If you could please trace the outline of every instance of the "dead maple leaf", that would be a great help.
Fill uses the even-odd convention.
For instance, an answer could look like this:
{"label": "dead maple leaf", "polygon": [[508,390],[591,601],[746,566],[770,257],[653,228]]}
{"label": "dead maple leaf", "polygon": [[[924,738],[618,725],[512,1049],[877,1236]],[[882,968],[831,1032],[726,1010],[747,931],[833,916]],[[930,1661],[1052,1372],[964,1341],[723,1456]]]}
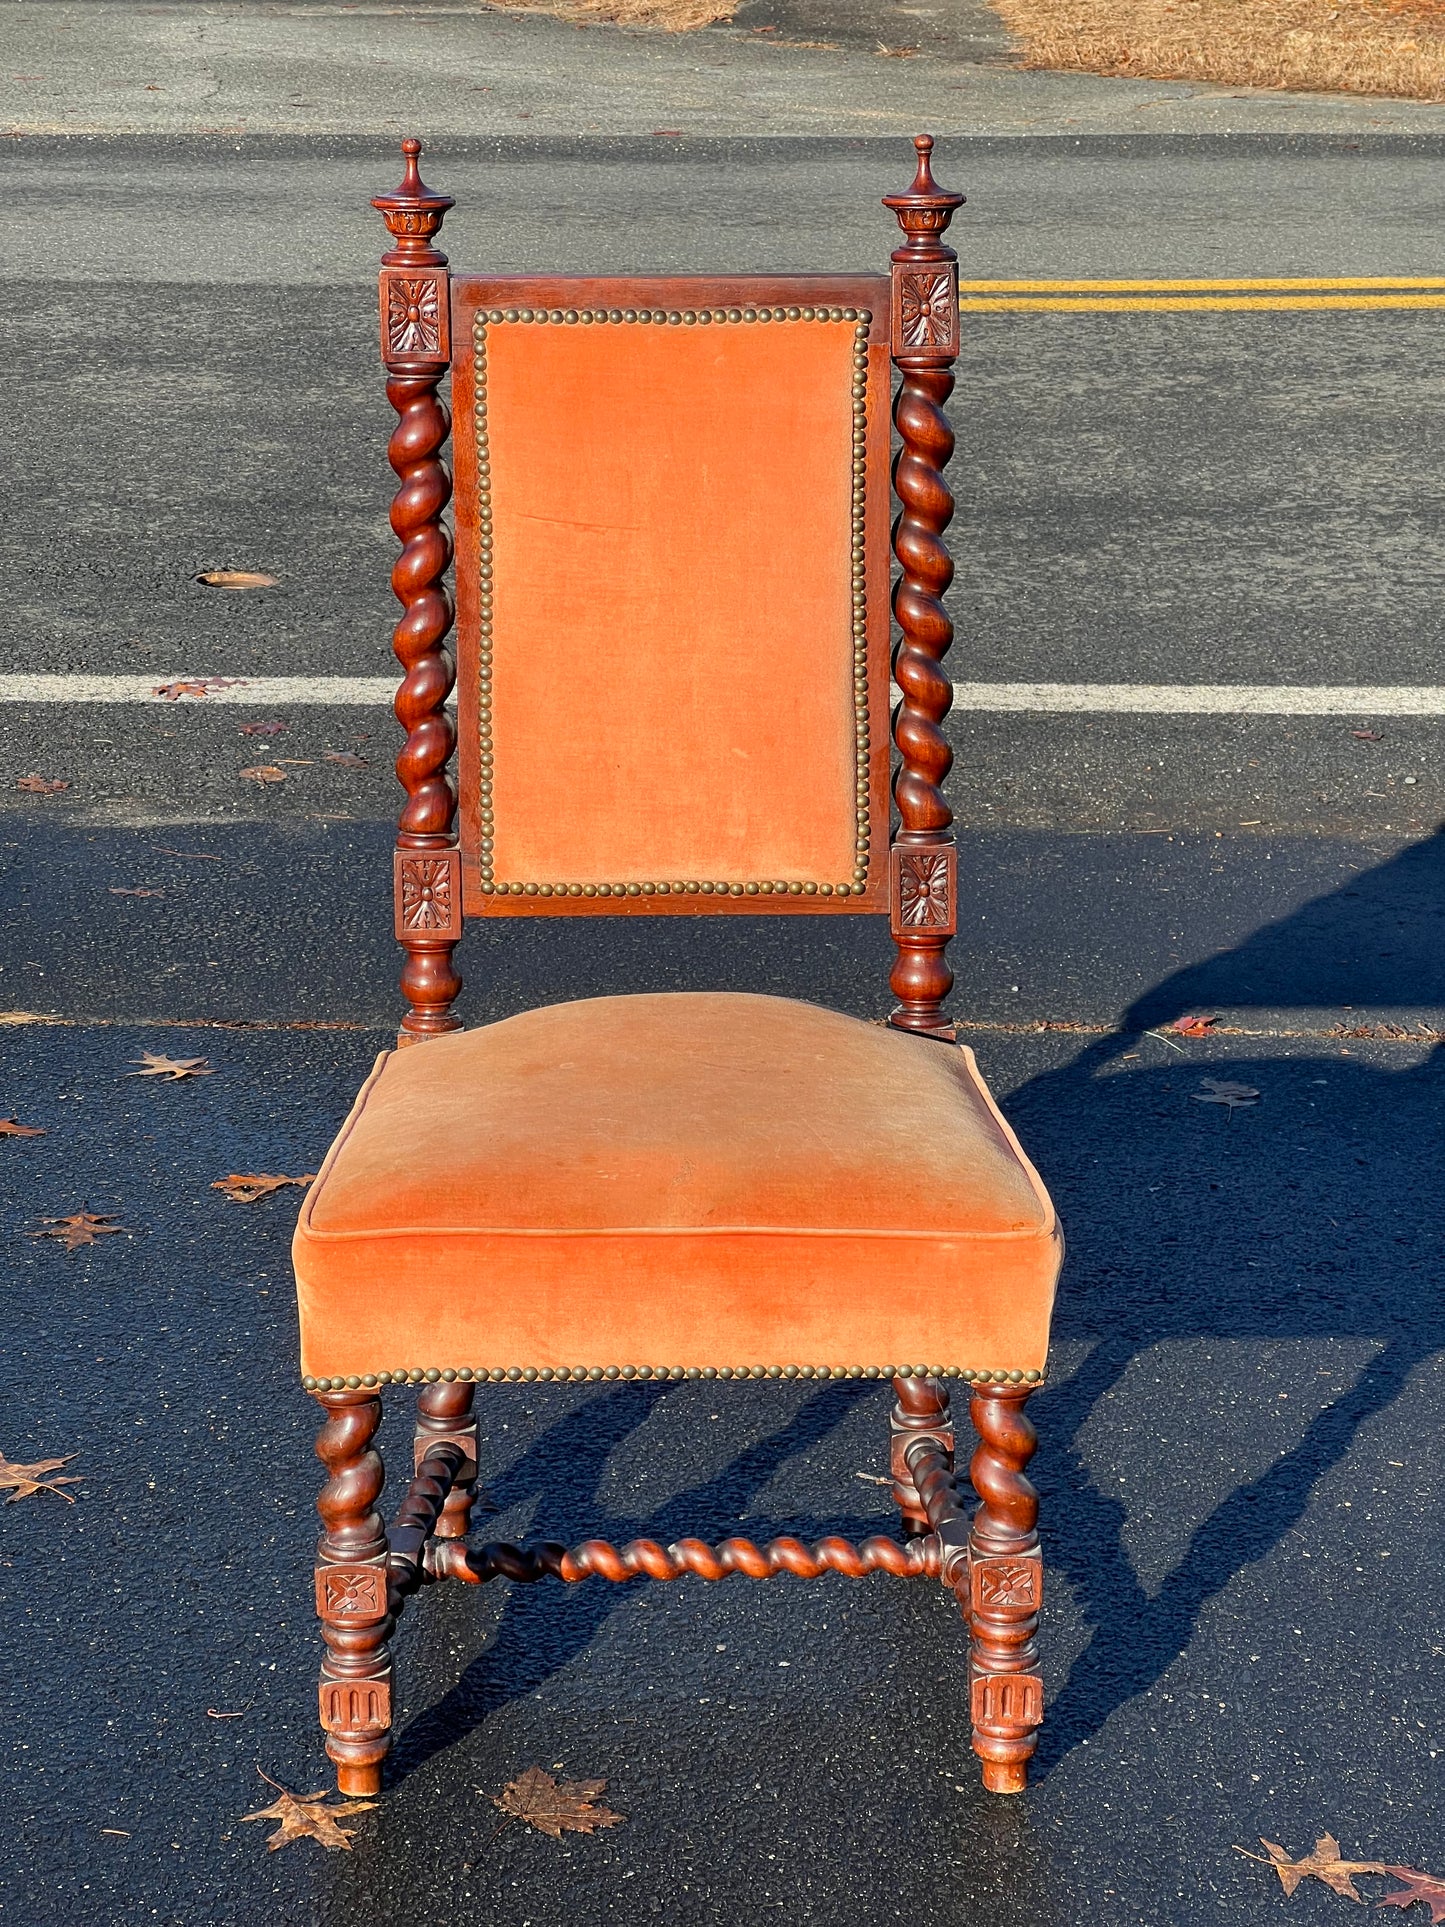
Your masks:
{"label": "dead maple leaf", "polygon": [[1382,1870],[1390,1876],[1405,1883],[1401,1888],[1385,1896],[1376,1903],[1380,1907],[1408,1908],[1418,1901],[1429,1907],[1432,1927],[1445,1921],[1445,1882],[1427,1873],[1403,1867],[1389,1866]]}
{"label": "dead maple leaf", "polygon": [[591,1834],[596,1828],[620,1823],[625,1817],[593,1803],[606,1786],[606,1779],[558,1783],[552,1775],[535,1766],[527,1768],[517,1779],[506,1786],[500,1796],[492,1796],[493,1803],[508,1815],[507,1822],[518,1818],[555,1839],[567,1829]]}
{"label": "dead maple leaf", "polygon": [[6,1503],[12,1503],[41,1491],[48,1491],[68,1503],[74,1503],[73,1496],[58,1489],[65,1484],[81,1482],[80,1475],[70,1475],[57,1479],[45,1477],[69,1461],[74,1455],[52,1458],[27,1464],[13,1463],[0,1451],[0,1489],[13,1488]]}
{"label": "dead maple leaf", "polygon": [[1260,1091],[1247,1085],[1205,1077],[1202,1081],[1205,1087],[1203,1091],[1190,1094],[1193,1101],[1224,1106],[1232,1114],[1236,1108],[1249,1107],[1259,1101]]}
{"label": "dead maple leaf", "polygon": [[109,1221],[117,1214],[93,1214],[84,1210],[67,1218],[45,1218],[40,1221],[47,1228],[29,1234],[35,1239],[54,1238],[64,1243],[68,1255],[78,1248],[96,1243],[100,1235],[129,1232],[130,1228]]}
{"label": "dead maple leaf", "polygon": [[143,898],[163,897],[165,893],[161,888],[108,886],[109,893],[132,897]]}
{"label": "dead maple leaf", "polygon": [[254,781],[260,784],[270,784],[281,783],[287,780],[285,771],[273,765],[264,765],[243,768],[239,773],[241,779]]}
{"label": "dead maple leaf", "polygon": [[268,1851],[275,1851],[296,1839],[310,1836],[329,1849],[350,1850],[355,1830],[341,1827],[336,1822],[342,1817],[371,1809],[377,1802],[368,1800],[338,1800],[335,1805],[328,1804],[330,1796],[325,1790],[305,1796],[296,1796],[258,1768],[261,1777],[279,1792],[280,1798],[266,1808],[242,1816],[243,1821],[278,1821],[278,1830],[267,1838]]}
{"label": "dead maple leaf", "polygon": [[1183,1016],[1175,1020],[1169,1028],[1179,1034],[1191,1036],[1206,1035],[1218,1021],[1216,1016],[1195,1013]]}
{"label": "dead maple leaf", "polygon": [[194,580],[203,585],[235,590],[259,588],[277,586],[277,579],[257,571],[223,568],[200,572]]}
{"label": "dead maple leaf", "polygon": [[1237,1846],[1236,1850],[1255,1861],[1272,1867],[1278,1873],[1287,1896],[1292,1895],[1304,1879],[1314,1877],[1338,1894],[1363,1903],[1363,1897],[1353,1885],[1354,1876],[1392,1871],[1379,1863],[1354,1863],[1341,1860],[1338,1840],[1327,1834],[1318,1838],[1311,1854],[1294,1861],[1285,1848],[1262,1837],[1259,1842],[1266,1850],[1268,1859]]}
{"label": "dead maple leaf", "polygon": [[352,751],[326,751],[324,758],[326,762],[347,768],[360,769],[368,767],[367,759]]}
{"label": "dead maple leaf", "polygon": [[211,1188],[221,1191],[228,1197],[237,1202],[252,1203],[286,1186],[304,1186],[314,1182],[315,1173],[295,1177],[271,1174],[230,1174],[226,1178],[212,1182]]}
{"label": "dead maple leaf", "polygon": [[68,780],[48,779],[36,773],[31,773],[17,780],[15,787],[19,791],[41,795],[49,795],[67,790],[71,786]]}
{"label": "dead maple leaf", "polygon": [[240,733],[250,736],[272,736],[285,732],[286,724],[281,719],[267,719],[247,723],[239,725]]}
{"label": "dead maple leaf", "polygon": [[12,1117],[0,1118],[0,1136],[17,1137],[29,1137],[47,1134],[42,1127],[27,1127],[20,1124]]}
{"label": "dead maple leaf", "polygon": [[241,685],[240,679],[217,677],[181,678],[153,687],[151,695],[173,702],[185,697],[203,698],[212,691]]}
{"label": "dead maple leaf", "polygon": [[162,1076],[176,1082],[187,1077],[216,1074],[208,1066],[208,1060],[202,1056],[189,1059],[175,1059],[160,1053],[145,1051],[141,1059],[128,1061],[144,1067],[123,1074],[129,1076],[141,1077]]}

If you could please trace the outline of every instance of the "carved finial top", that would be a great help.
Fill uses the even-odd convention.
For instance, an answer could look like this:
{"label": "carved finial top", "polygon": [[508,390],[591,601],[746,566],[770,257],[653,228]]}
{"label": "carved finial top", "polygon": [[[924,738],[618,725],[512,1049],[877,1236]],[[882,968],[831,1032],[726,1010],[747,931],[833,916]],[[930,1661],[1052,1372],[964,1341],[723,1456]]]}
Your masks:
{"label": "carved finial top", "polygon": [[391,194],[374,197],[371,204],[381,212],[396,244],[382,259],[389,264],[426,266],[446,265],[446,256],[430,244],[454,202],[453,197],[433,192],[421,179],[418,163],[423,147],[420,140],[410,136],[401,143],[406,166],[402,182]]}
{"label": "carved finial top", "polygon": [[952,251],[940,240],[957,208],[964,204],[965,196],[939,188],[932,174],[931,159],[934,142],[932,135],[919,135],[914,138],[917,162],[915,177],[907,191],[883,197],[883,204],[893,210],[905,235],[903,246],[893,254],[895,259],[953,259]]}

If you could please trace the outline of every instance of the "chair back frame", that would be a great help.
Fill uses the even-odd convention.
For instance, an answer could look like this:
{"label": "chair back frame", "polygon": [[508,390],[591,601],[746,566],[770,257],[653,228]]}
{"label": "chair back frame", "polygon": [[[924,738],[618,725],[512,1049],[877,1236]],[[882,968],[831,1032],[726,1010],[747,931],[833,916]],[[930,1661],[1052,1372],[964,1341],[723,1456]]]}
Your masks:
{"label": "chair back frame", "polygon": [[[394,193],[374,199],[393,238],[380,277],[381,341],[389,399],[399,418],[387,452],[399,480],[390,520],[402,546],[391,581],[403,611],[392,641],[404,673],[394,706],[406,737],[395,767],[405,793],[395,847],[395,925],[404,952],[402,1045],[462,1027],[453,1005],[462,985],[453,958],[466,915],[828,913],[889,910],[895,947],[893,1026],[952,1040],[944,1003],[953,981],[945,952],[956,927],[956,860],[951,813],[942,788],[953,757],[941,730],[953,692],[940,666],[953,634],[942,600],[953,571],[943,540],[954,506],[942,473],[954,446],[945,414],[958,347],[957,259],[942,237],[963,197],[937,188],[931,173],[931,137],[919,136],[915,179],[907,190],[884,198],[904,231],[888,277],[752,277],[615,279],[454,277],[435,241],[453,198],[430,191],[419,175],[420,141],[404,141],[405,177]],[[466,436],[457,443],[463,517],[458,589],[463,676],[460,699],[462,819],[450,766],[458,735],[446,705],[457,678],[447,640],[456,614],[446,583],[454,546],[444,519],[453,484],[443,453],[452,423],[438,386],[454,372],[457,411],[468,419],[476,401],[474,356],[453,348],[480,315],[537,307],[567,311],[632,308],[642,303],[659,310],[774,308],[856,314],[873,396],[885,354],[901,376],[891,415],[902,445],[891,467],[897,504],[891,546],[900,570],[890,598],[899,633],[890,668],[900,693],[890,732],[900,760],[891,785],[897,815],[884,864],[880,835],[888,799],[884,595],[888,563],[884,540],[886,440],[875,403],[862,403],[854,456],[862,507],[854,525],[854,604],[866,611],[857,628],[860,856],[851,883],[835,886],[632,884],[591,894],[492,885],[481,767],[486,744],[477,691],[482,608],[475,444]]]}

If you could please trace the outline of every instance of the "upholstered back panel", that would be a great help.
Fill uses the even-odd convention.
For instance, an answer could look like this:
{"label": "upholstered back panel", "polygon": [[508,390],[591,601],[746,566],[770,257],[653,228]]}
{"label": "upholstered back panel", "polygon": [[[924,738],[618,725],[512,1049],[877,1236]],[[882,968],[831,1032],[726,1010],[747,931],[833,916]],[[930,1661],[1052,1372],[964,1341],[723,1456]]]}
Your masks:
{"label": "upholstered back panel", "polygon": [[452,283],[462,838],[467,912],[881,909],[886,904],[889,380],[887,282],[869,278],[631,281],[457,279]]}

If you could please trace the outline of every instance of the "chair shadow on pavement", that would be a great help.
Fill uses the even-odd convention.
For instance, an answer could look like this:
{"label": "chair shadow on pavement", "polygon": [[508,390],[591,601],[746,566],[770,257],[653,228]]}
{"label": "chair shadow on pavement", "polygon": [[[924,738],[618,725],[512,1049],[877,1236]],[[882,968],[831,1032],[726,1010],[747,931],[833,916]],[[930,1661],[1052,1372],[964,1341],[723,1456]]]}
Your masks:
{"label": "chair shadow on pavement", "polygon": [[[1445,1312],[1431,1290],[1445,1242],[1426,1173],[1442,1169],[1445,1047],[1403,1014],[1445,1006],[1445,828],[1221,953],[1173,973],[1134,1002],[1115,1031],[1017,1086],[1005,1107],[1050,1185],[1069,1239],[1054,1338],[1079,1363],[1035,1398],[1046,1563],[1072,1592],[1088,1641],[1051,1697],[1036,1765],[1041,1779],[1130,1700],[1150,1689],[1186,1648],[1206,1605],[1303,1522],[1316,1488],[1445,1338]],[[598,1502],[609,1457],[673,1392],[629,1385],[568,1410],[491,1487],[501,1508],[540,1499],[542,1536],[606,1538],[847,1533],[879,1531],[879,1517],[737,1521],[783,1464],[825,1441],[873,1386],[821,1387],[724,1469],[642,1518],[619,1517]],[[1097,1482],[1081,1435],[1091,1422],[1111,1427],[1110,1455],[1124,1464],[1138,1430],[1167,1428],[1176,1391],[1205,1375],[1227,1402],[1229,1444],[1265,1467],[1219,1499],[1178,1494],[1199,1522],[1173,1567],[1151,1591],[1130,1557],[1124,1504]],[[493,1640],[452,1689],[401,1734],[391,1771],[399,1779],[579,1656],[628,1590],[603,1584],[511,1588]],[[1276,1035],[1164,1039],[1150,1034],[1190,1011],[1228,1012],[1225,1022]],[[1264,1420],[1281,1392],[1320,1406],[1282,1451]],[[1262,1101],[1238,1112],[1192,1100],[1209,1074],[1257,1087]],[[1319,1347],[1331,1347],[1343,1390],[1314,1391]],[[1363,1061],[1364,1049],[1399,1055],[1399,1070]],[[818,996],[801,966],[796,994]]]}

